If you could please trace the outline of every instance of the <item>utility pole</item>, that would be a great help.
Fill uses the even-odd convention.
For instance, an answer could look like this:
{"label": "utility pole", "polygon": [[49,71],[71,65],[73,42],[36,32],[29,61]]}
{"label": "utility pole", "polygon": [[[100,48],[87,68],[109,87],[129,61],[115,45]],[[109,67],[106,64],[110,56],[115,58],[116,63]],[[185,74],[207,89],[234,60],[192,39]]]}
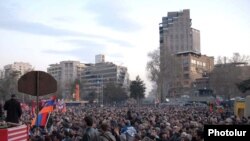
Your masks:
{"label": "utility pole", "polygon": [[102,80],[101,87],[101,99],[102,101],[101,100],[103,106],[103,75],[101,75]]}
{"label": "utility pole", "polygon": [[101,108],[103,105],[103,76],[101,73],[98,77],[98,81],[99,87],[98,85],[99,89],[99,101]]}

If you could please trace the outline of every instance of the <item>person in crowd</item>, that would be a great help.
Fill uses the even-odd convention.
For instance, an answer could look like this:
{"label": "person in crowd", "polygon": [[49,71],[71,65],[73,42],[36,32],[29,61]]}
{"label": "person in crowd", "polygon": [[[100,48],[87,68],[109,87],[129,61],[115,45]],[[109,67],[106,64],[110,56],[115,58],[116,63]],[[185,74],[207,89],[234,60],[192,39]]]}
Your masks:
{"label": "person in crowd", "polygon": [[110,124],[111,124],[111,132],[115,137],[116,141],[121,141],[120,136],[120,131],[119,133],[120,129],[119,131],[119,125],[118,127],[117,121],[112,120]]}
{"label": "person in crowd", "polygon": [[130,120],[126,120],[125,123],[125,128],[124,126],[121,130],[121,135],[124,141],[124,139],[127,141],[133,141],[136,134],[137,133],[135,128],[131,125]]}
{"label": "person in crowd", "polygon": [[98,141],[99,134],[97,130],[94,128],[93,127],[93,118],[91,116],[88,116],[84,117],[84,120],[87,126],[87,127],[83,136],[82,141]]}
{"label": "person in crowd", "polygon": [[116,139],[114,135],[112,135],[111,131],[110,133],[110,128],[108,124],[104,122],[104,123],[101,124],[101,132],[99,137],[99,141],[116,141]]}
{"label": "person in crowd", "polygon": [[8,111],[7,112],[6,122],[17,123],[19,123],[19,120],[22,114],[22,111],[21,106],[19,101],[17,101],[16,96],[17,95],[13,94],[11,95],[11,99],[6,101],[4,105],[4,110]]}
{"label": "person in crowd", "polygon": [[[75,141],[88,141],[90,140],[95,141],[101,138],[106,139],[100,135],[107,132],[111,136],[115,137],[115,141],[133,141],[146,140],[150,141],[154,140],[161,141],[200,141],[204,140],[203,133],[204,124],[218,124],[223,125],[227,124],[229,125],[240,124],[249,125],[250,121],[250,117],[244,118],[238,118],[231,114],[220,113],[215,111],[211,112],[208,107],[194,107],[174,106],[168,105],[159,107],[151,106],[129,107],[116,105],[116,107],[112,106],[99,107],[98,105],[88,105],[81,106],[71,106],[67,107],[67,111],[64,113],[56,110],[51,113],[50,116],[52,120],[52,125],[45,136],[49,136],[53,141],[57,140],[61,141],[65,139]],[[23,113],[22,118],[28,118],[29,114]],[[31,138],[36,136],[36,134],[31,134]],[[106,123],[108,127],[102,125]]]}

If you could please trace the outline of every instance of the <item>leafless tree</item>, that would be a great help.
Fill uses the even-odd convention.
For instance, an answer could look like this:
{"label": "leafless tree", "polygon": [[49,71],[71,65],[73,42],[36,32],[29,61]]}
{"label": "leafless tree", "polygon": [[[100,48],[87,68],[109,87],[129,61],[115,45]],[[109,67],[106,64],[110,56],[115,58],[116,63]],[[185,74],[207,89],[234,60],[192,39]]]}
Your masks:
{"label": "leafless tree", "polygon": [[234,53],[232,57],[230,58],[224,57],[224,61],[222,61],[222,57],[218,57],[217,63],[218,63],[210,75],[210,85],[214,91],[216,95],[220,95],[226,97],[224,98],[228,98],[236,96],[241,96],[242,94],[238,89],[236,85],[238,83],[241,81],[250,77],[250,66],[247,65],[247,62],[249,62],[249,56],[244,55],[242,56],[238,53]]}
{"label": "leafless tree", "polygon": [[160,56],[160,51],[161,50],[157,49],[147,54],[150,59],[147,63],[146,69],[148,72],[148,78],[153,82],[157,84],[157,95],[156,97],[162,101],[164,101],[167,95],[169,97],[172,89],[177,87],[177,81],[181,79],[180,74],[181,76],[181,65],[179,61],[176,56],[166,51],[161,53],[161,55]]}
{"label": "leafless tree", "polygon": [[148,56],[150,59],[147,63],[146,69],[148,73],[147,72],[148,76],[148,77],[150,81],[156,84],[156,88],[157,90],[155,98],[160,99],[160,86],[159,88],[161,82],[160,65],[160,53],[159,49],[155,49],[157,50],[153,50],[153,51],[148,53]]}

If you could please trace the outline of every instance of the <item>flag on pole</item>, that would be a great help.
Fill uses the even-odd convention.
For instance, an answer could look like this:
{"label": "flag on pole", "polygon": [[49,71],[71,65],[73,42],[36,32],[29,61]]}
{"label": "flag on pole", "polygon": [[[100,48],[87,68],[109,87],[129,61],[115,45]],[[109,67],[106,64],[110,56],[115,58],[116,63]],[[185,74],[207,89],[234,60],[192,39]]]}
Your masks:
{"label": "flag on pole", "polygon": [[43,108],[40,111],[38,115],[38,119],[37,117],[33,118],[31,125],[32,126],[36,125],[37,126],[45,126],[47,122],[47,120],[49,113],[53,111],[54,109],[56,97],[54,95],[51,99],[46,101]]}
{"label": "flag on pole", "polygon": [[47,122],[47,120],[49,113],[39,113],[38,115],[38,120],[36,120],[37,118],[35,117],[32,121],[31,126],[35,126],[33,125],[40,126],[45,126]]}

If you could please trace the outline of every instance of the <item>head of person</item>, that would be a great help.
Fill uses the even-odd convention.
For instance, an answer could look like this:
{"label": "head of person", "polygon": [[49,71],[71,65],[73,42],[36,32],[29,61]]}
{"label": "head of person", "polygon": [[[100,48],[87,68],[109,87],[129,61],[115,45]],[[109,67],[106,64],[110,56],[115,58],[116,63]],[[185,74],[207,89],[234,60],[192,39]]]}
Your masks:
{"label": "head of person", "polygon": [[87,126],[93,126],[93,118],[89,116],[85,116],[87,117],[84,117],[84,120]]}
{"label": "head of person", "polygon": [[15,99],[16,97],[15,93],[14,95],[13,93],[11,96],[11,99]]}
{"label": "head of person", "polygon": [[110,126],[105,122],[104,121],[101,125],[101,129],[104,133],[105,132],[110,130]]}
{"label": "head of person", "polygon": [[125,123],[126,126],[131,126],[130,120],[126,120]]}

